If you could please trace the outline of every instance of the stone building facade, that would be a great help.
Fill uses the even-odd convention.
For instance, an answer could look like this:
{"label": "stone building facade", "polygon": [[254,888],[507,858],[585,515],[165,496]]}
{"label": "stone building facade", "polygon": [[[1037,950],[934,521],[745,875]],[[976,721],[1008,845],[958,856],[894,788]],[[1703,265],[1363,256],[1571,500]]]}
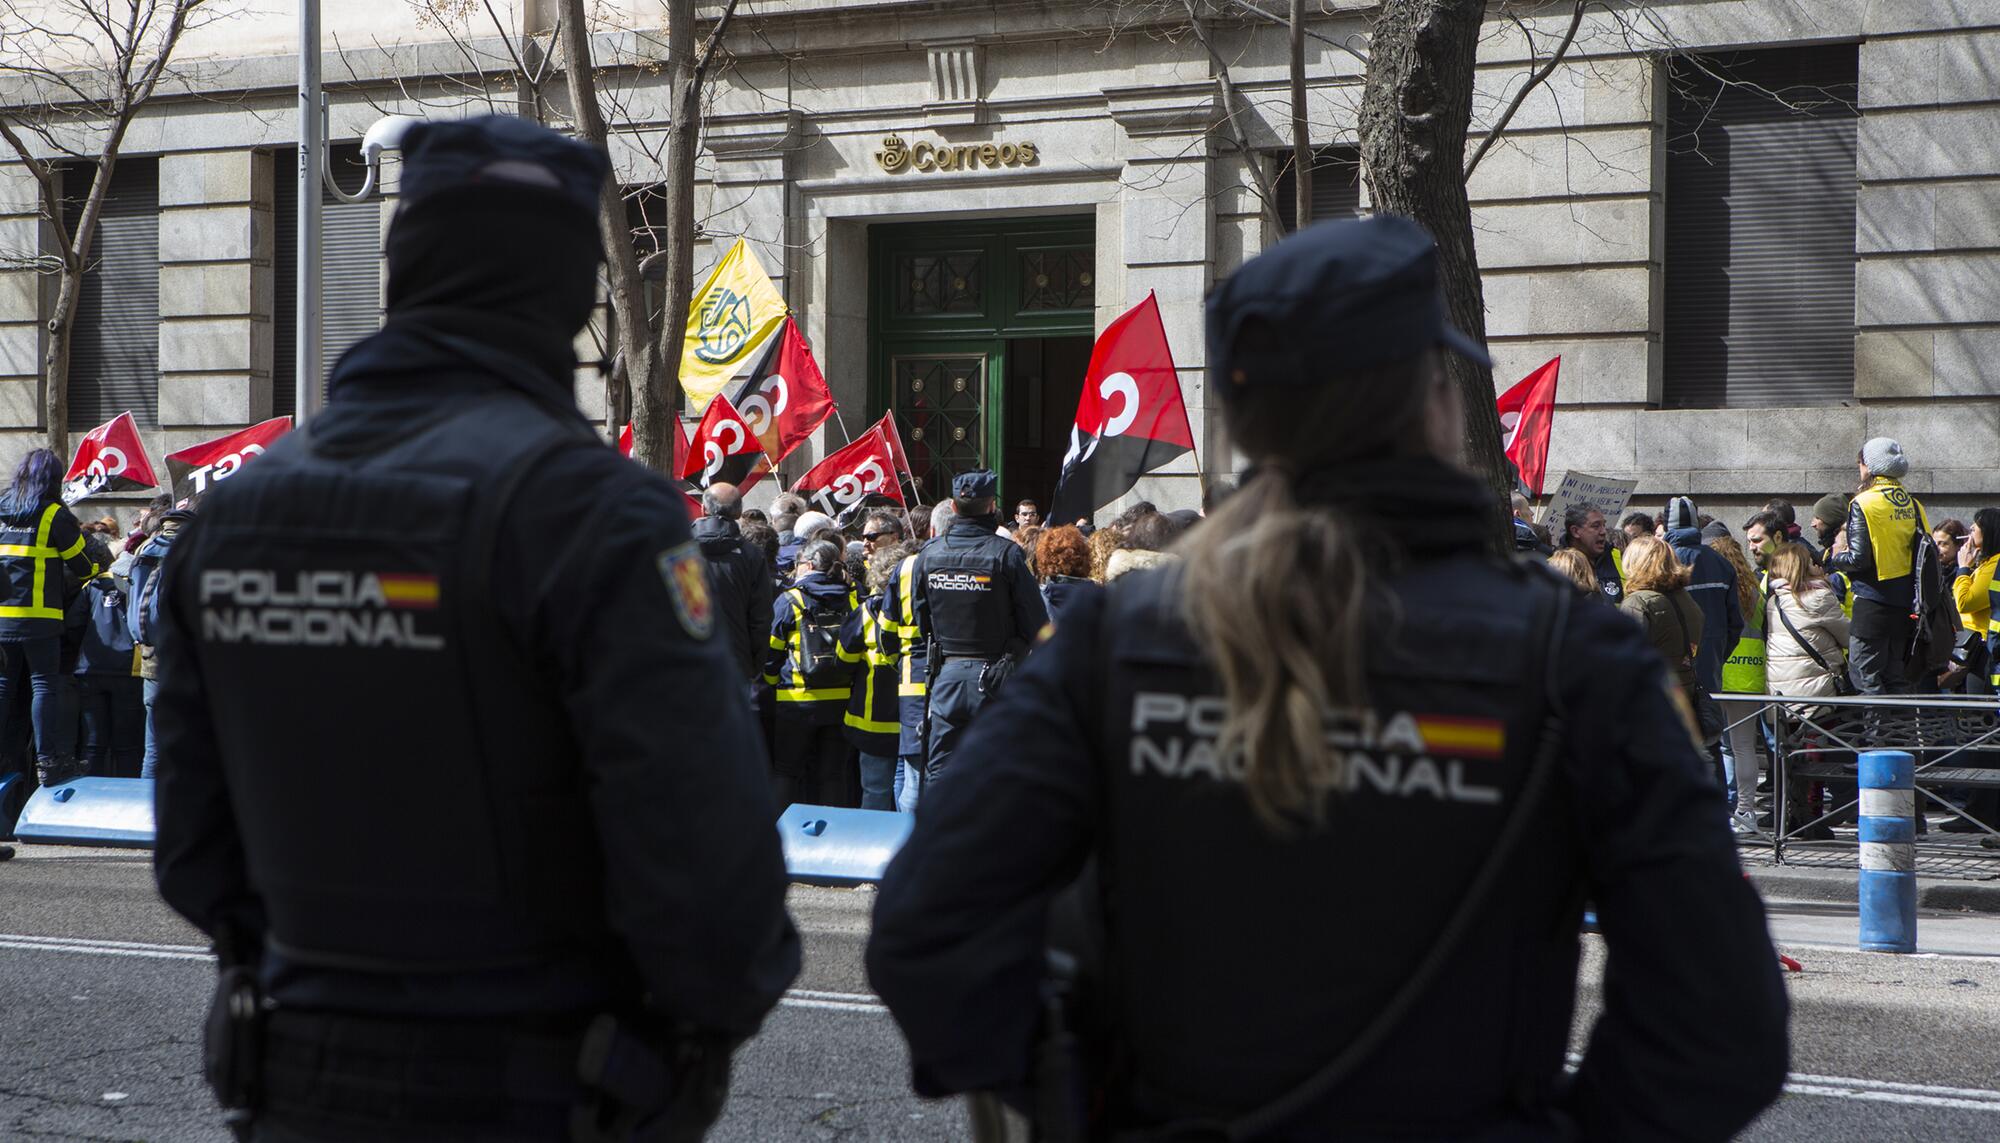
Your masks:
{"label": "stone building facade", "polygon": [[[1470,181],[1498,386],[1561,354],[1564,366],[1549,469],[1638,479],[1640,504],[1687,492],[1730,521],[1773,493],[1803,503],[1853,484],[1855,451],[1867,436],[1897,436],[1914,458],[1913,488],[1939,512],[1963,513],[2000,495],[2000,293],[2000,6],[1985,0],[1637,0],[1589,12],[1571,54],[1523,102]],[[729,31],[705,135],[698,203],[706,258],[747,236],[798,316],[852,429],[892,409],[942,466],[997,465],[1006,495],[1047,496],[1095,331],[1150,293],[1158,299],[1208,473],[1229,471],[1203,378],[1201,302],[1213,285],[1282,234],[1263,209],[1251,163],[1278,179],[1288,138],[1285,31],[1222,3],[1205,51],[1176,4],[1114,0],[745,0]],[[269,416],[286,402],[282,199],[295,133],[289,12],[218,23],[186,47],[191,89],[161,97],[136,123],[124,153],[153,169],[158,300],[151,406],[140,416],[153,456]],[[475,26],[452,38],[396,0],[344,0],[326,14],[332,139],[354,141],[382,112],[466,113],[465,52],[503,59],[506,47]],[[1338,0],[1315,23],[1307,57],[1317,186],[1328,214],[1368,208],[1352,159],[1372,3]],[[630,26],[598,40],[623,106],[617,175],[635,190],[655,181],[665,102],[656,0],[608,4]],[[30,270],[0,272],[0,458],[10,461],[39,437],[38,347],[49,291]],[[1568,25],[1569,4],[1495,4],[1480,56],[1474,132],[1492,124]],[[36,191],[17,166],[0,163],[0,251],[32,250],[42,240]],[[1137,491],[1170,507],[1199,497],[1193,458],[1183,458]],[[794,474],[841,440],[834,422],[784,467]],[[328,279],[379,285],[378,268],[330,259]],[[525,31],[546,26],[552,4],[507,7]],[[578,393],[601,416],[602,384],[586,365]],[[1220,59],[1242,103],[1225,107],[1216,80]],[[579,352],[594,361],[602,339],[587,332]],[[1735,106],[1769,94],[1779,109]]]}

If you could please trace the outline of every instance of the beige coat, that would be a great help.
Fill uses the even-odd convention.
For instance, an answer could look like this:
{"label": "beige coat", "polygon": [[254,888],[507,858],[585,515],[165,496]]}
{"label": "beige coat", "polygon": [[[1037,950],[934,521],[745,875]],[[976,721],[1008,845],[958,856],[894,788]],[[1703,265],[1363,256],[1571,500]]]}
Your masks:
{"label": "beige coat", "polygon": [[1833,670],[1844,672],[1850,623],[1833,591],[1823,581],[1810,582],[1801,596],[1795,596],[1782,580],[1772,579],[1766,606],[1767,678],[1771,694],[1825,697],[1837,694],[1834,677],[1812,658],[1780,617],[1780,612]]}

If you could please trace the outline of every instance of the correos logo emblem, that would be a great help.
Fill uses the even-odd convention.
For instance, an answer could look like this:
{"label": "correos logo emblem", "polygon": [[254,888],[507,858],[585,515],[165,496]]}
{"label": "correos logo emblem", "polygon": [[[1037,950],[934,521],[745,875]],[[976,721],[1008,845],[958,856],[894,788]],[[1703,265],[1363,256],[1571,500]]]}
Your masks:
{"label": "correos logo emblem", "polygon": [[747,298],[725,288],[718,288],[704,300],[699,316],[697,358],[709,364],[723,364],[735,359],[742,351],[750,335],[752,318],[750,302]]}

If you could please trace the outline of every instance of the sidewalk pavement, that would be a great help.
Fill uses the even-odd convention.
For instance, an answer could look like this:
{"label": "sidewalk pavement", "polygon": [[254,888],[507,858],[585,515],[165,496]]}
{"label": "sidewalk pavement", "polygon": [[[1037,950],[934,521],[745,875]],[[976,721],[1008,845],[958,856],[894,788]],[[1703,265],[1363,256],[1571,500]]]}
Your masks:
{"label": "sidewalk pavement", "polygon": [[[1858,872],[1852,868],[1825,868],[1789,864],[1781,866],[1770,863],[1766,854],[1759,864],[1746,852],[1746,872],[1766,900],[1816,901],[1853,903],[1858,901]],[[1917,907],[1922,910],[1951,913],[1975,913],[2000,914],[2000,880],[1980,881],[1920,876],[1917,880]]]}

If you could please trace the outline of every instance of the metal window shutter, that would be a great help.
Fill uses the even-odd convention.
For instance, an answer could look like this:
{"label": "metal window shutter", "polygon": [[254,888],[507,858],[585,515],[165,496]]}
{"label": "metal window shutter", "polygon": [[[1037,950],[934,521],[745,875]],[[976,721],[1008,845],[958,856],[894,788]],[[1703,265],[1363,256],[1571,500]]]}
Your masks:
{"label": "metal window shutter", "polygon": [[[121,158],[115,165],[79,295],[70,350],[68,428],[90,429],[128,410],[142,428],[158,427],[158,199],[157,160],[150,158]],[[72,231],[79,221],[93,168],[83,165],[65,171],[65,218]]]}
{"label": "metal window shutter", "polygon": [[[322,332],[322,377],[329,375],[342,353],[355,343],[379,330],[381,309],[381,200],[378,196],[357,204],[341,203],[322,190],[323,211]],[[287,152],[280,152],[274,161],[280,176],[274,180],[273,216],[276,238],[274,249],[273,380],[273,417],[296,414],[297,314],[297,180]],[[343,187],[356,191],[362,182],[359,146],[345,143],[330,148],[329,162]]]}
{"label": "metal window shutter", "polygon": [[[1358,217],[1360,213],[1359,158],[1357,149],[1345,145],[1316,149],[1313,160],[1312,207],[1314,222]],[[1296,177],[1290,161],[1290,152],[1278,156],[1279,171],[1274,187],[1278,200],[1277,211],[1286,235],[1296,230]]]}
{"label": "metal window shutter", "polygon": [[[1827,405],[1854,397],[1856,172],[1856,47],[1842,45],[1706,58],[1701,69],[1679,60],[1671,64],[1666,202],[1663,397],[1667,407],[1699,408]],[[1739,82],[1725,85],[1707,71],[1728,75]]]}

